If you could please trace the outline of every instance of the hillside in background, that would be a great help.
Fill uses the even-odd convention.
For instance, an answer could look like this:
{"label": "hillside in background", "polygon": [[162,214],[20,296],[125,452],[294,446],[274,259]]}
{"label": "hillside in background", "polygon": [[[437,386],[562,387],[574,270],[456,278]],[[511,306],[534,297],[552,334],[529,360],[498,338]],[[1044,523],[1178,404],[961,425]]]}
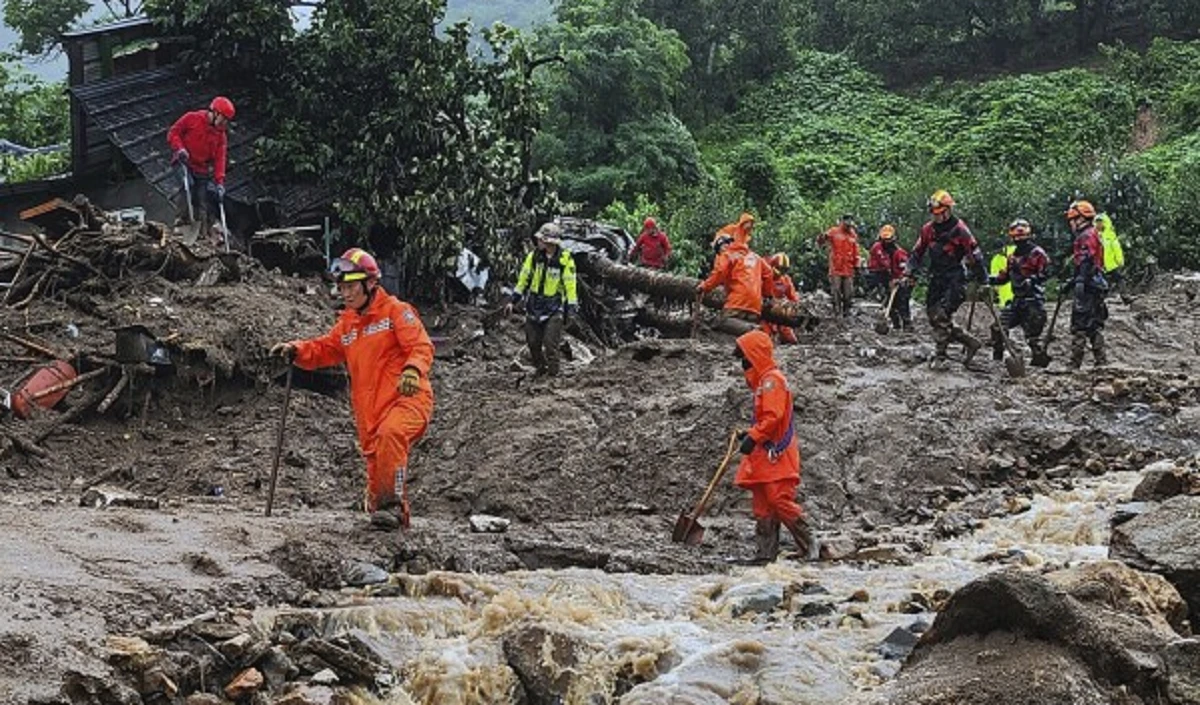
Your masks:
{"label": "hillside in background", "polygon": [[487,27],[498,21],[522,29],[528,29],[552,19],[553,9],[550,0],[448,0],[446,16],[447,21],[469,20],[477,27]]}

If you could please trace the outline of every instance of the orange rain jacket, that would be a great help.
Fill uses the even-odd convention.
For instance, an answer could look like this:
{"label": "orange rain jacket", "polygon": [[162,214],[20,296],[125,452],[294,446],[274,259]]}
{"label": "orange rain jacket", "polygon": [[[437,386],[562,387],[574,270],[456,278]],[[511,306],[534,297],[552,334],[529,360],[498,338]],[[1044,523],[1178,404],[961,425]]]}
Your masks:
{"label": "orange rain jacket", "polygon": [[[296,342],[295,365],[308,370],[345,363],[350,376],[351,400],[360,442],[364,453],[374,453],[374,440],[379,426],[393,408],[403,405],[412,408],[427,424],[432,415],[434,398],[429,374],[433,359],[434,347],[414,307],[385,292],[382,288],[376,288],[374,297],[362,314],[354,310],[344,309],[332,329],[322,337]],[[397,386],[404,368],[412,366],[420,372],[420,390],[412,397],[402,397]]]}
{"label": "orange rain jacket", "polygon": [[717,256],[711,273],[702,284],[702,291],[707,292],[719,286],[724,286],[726,290],[725,308],[749,312],[757,316],[761,315],[763,294],[769,295],[773,290],[774,282],[774,271],[764,258],[749,249],[749,235],[743,225],[751,220],[744,214],[742,219],[721,229],[717,235],[728,234],[734,238],[734,242],[728,246]]}
{"label": "orange rain jacket", "polygon": [[840,224],[829,229],[817,239],[820,245],[828,243],[830,247],[829,260],[829,275],[845,277],[854,276],[859,260],[859,253],[857,235],[852,229],[845,228]]}
{"label": "orange rain jacket", "polygon": [[737,339],[737,344],[751,364],[751,368],[745,371],[746,381],[754,393],[753,424],[747,433],[757,442],[754,450],[742,459],[735,476],[735,484],[742,488],[789,479],[799,480],[801,467],[797,440],[795,436],[791,393],[784,375],[773,358],[773,347],[769,336],[759,329],[744,334]]}

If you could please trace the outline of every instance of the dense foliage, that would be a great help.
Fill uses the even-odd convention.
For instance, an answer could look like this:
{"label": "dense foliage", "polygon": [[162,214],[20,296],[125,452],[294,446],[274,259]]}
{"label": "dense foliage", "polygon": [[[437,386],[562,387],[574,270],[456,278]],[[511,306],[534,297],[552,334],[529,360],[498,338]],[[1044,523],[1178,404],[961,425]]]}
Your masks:
{"label": "dense foliage", "polygon": [[[69,134],[68,99],[63,84],[48,84],[38,80],[9,61],[0,61],[0,137],[29,148],[66,144]],[[36,179],[63,172],[66,168],[67,151],[57,153],[22,156],[5,156],[0,159],[0,181],[16,182]]]}

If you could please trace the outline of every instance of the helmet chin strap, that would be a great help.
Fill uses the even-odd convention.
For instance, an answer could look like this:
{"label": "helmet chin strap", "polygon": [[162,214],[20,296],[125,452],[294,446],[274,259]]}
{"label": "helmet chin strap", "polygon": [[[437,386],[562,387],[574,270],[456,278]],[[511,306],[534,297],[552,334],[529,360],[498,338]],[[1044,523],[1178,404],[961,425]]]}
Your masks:
{"label": "helmet chin strap", "polygon": [[[370,279],[363,280],[363,284],[366,296],[366,301],[357,311],[360,315],[364,313],[366,309],[370,306],[377,291],[378,287],[378,283]],[[368,286],[368,283],[374,282],[374,286]]]}

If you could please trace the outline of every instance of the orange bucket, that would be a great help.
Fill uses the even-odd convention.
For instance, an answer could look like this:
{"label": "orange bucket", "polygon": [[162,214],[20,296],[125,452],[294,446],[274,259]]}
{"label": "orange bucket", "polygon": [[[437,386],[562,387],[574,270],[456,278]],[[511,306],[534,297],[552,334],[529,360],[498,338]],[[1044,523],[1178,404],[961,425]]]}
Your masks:
{"label": "orange bucket", "polygon": [[50,409],[63,399],[70,390],[66,389],[35,399],[37,394],[56,385],[70,381],[77,376],[76,370],[66,361],[57,360],[37,369],[20,387],[12,396],[12,411],[17,418],[24,419],[29,418],[33,403],[45,409]]}

